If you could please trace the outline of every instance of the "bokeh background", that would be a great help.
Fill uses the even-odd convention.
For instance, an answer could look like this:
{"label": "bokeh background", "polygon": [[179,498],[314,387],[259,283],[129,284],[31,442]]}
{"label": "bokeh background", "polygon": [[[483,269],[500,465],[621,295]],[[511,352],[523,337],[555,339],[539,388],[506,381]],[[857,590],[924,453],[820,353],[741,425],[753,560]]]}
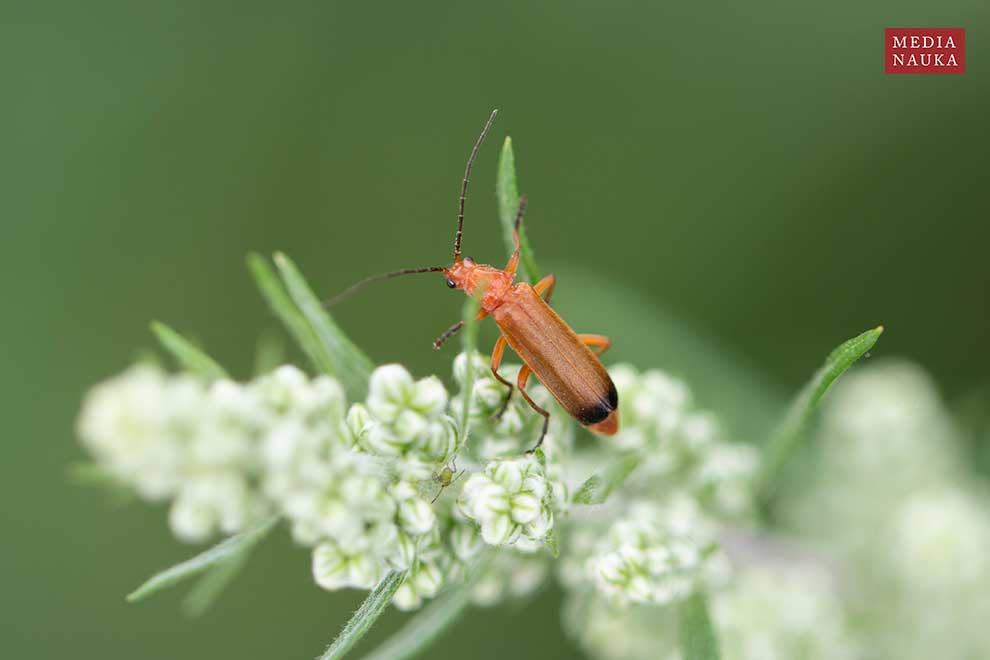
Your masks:
{"label": "bokeh background", "polygon": [[[149,573],[191,554],[169,536],[164,510],[138,505],[115,509],[99,491],[71,484],[65,468],[83,457],[73,435],[82,392],[154,345],[146,324],[155,317],[196,338],[236,374],[248,375],[258,335],[278,330],[243,267],[246,252],[283,250],[296,259],[317,289],[330,295],[365,274],[448,261],[464,159],[491,107],[502,111],[476,166],[468,207],[465,252],[485,262],[504,259],[492,192],[500,140],[512,134],[522,189],[530,194],[529,233],[543,267],[558,272],[558,306],[580,331],[611,334],[615,359],[670,369],[694,381],[703,404],[778,407],[836,343],[883,321],[888,329],[874,353],[915,358],[932,372],[948,401],[977,401],[988,376],[990,107],[990,5],[976,0],[778,3],[513,2],[509,3],[6,2],[0,12],[0,217],[2,222],[3,474],[0,484],[0,628],[5,658],[305,658],[320,651],[359,600],[357,592],[323,593],[311,582],[308,555],[281,534],[254,554],[249,569],[206,617],[192,623],[179,615],[178,592],[128,607],[122,597]],[[378,362],[403,361],[418,375],[449,372],[451,352],[436,354],[429,342],[460,313],[461,302],[434,276],[384,284],[337,309],[339,321]],[[557,593],[550,590],[517,609],[475,610],[435,648],[435,657],[576,657],[558,625]],[[884,26],[959,26],[967,28],[968,72],[962,76],[884,76]],[[734,415],[736,436],[758,443],[764,418]],[[753,379],[746,392],[719,390],[719,365]],[[371,635],[379,639],[402,619],[395,613]]]}

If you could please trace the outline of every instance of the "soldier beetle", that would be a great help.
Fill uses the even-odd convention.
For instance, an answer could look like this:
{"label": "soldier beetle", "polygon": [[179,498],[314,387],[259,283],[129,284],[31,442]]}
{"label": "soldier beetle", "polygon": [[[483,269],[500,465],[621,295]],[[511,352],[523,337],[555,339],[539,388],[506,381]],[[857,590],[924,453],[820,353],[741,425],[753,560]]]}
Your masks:
{"label": "soldier beetle", "polygon": [[[618,397],[616,388],[598,357],[610,347],[610,340],[605,336],[593,334],[577,334],[548,304],[555,285],[555,275],[549,274],[533,286],[525,282],[514,282],[520,251],[518,231],[526,207],[526,196],[521,197],[514,224],[514,250],[504,269],[477,263],[472,259],[461,255],[465,201],[471,170],[479,150],[497,114],[497,110],[492,112],[470,154],[461,187],[452,265],[403,269],[368,278],[357,283],[329,301],[328,306],[339,302],[367,284],[409,274],[438,272],[444,274],[448,288],[463,290],[469,297],[481,292],[480,307],[476,321],[491,315],[502,332],[491,355],[491,370],[494,377],[509,389],[495,419],[504,413],[516,388],[532,408],[544,418],[541,434],[531,453],[541,445],[548,429],[550,413],[533,401],[525,389],[529,378],[533,374],[569,414],[594,433],[613,436],[619,428]],[[515,386],[498,373],[506,345],[512,348],[523,361]],[[443,332],[432,344],[439,350],[444,342],[463,328],[465,322],[459,321]]]}

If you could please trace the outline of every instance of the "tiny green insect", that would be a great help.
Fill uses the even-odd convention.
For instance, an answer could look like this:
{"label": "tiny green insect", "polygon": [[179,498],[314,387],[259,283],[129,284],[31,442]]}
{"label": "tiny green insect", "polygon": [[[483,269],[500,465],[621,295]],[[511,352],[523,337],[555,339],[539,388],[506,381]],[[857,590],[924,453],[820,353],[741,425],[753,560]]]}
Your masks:
{"label": "tiny green insect", "polygon": [[452,463],[453,467],[446,465],[438,472],[433,475],[433,480],[440,485],[438,492],[431,502],[431,504],[436,502],[444,490],[458,479],[464,474],[465,470],[457,472],[456,463]]}

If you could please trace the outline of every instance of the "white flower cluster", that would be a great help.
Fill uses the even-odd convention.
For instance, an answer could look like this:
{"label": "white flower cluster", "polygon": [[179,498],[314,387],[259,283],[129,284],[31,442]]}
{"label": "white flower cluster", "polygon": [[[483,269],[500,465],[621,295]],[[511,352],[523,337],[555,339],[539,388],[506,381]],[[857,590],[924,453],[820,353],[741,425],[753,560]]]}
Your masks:
{"label": "white flower cluster", "polygon": [[890,571],[905,587],[925,597],[938,598],[941,593],[960,595],[971,590],[984,591],[983,579],[990,575],[990,508],[986,500],[955,486],[945,485],[938,488],[919,492],[907,498],[897,510],[885,533],[890,543],[891,553]]}
{"label": "white flower cluster", "polygon": [[775,563],[747,567],[735,576],[732,588],[719,593],[712,601],[712,617],[719,633],[721,656],[727,660],[791,660],[795,658],[806,660],[851,660],[862,656],[853,642],[841,603],[835,592],[831,577],[825,572],[809,565],[791,566]]}
{"label": "white flower cluster", "polygon": [[629,365],[619,365],[610,372],[618,389],[623,426],[615,440],[619,447],[645,453],[646,459],[637,470],[634,483],[652,494],[660,494],[664,489],[688,492],[707,509],[720,516],[739,517],[751,514],[752,500],[751,484],[758,465],[758,453],[752,445],[727,442],[721,439],[719,424],[711,413],[693,408],[691,391],[685,384],[658,370],[650,370],[640,374]]}
{"label": "white flower cluster", "polygon": [[587,561],[587,568],[600,591],[622,604],[633,603],[662,605],[682,599],[693,593],[702,577],[704,563],[716,546],[712,524],[703,519],[694,501],[686,497],[676,498],[665,510],[647,501],[633,502],[627,515],[613,524]]}
{"label": "white flower cluster", "polygon": [[[366,400],[349,406],[338,382],[325,376],[311,378],[289,365],[244,384],[223,379],[209,384],[187,375],[170,375],[153,366],[138,366],[92,389],[78,421],[81,440],[97,461],[117,479],[133,487],[144,499],[171,501],[170,524],[177,538],[198,543],[218,534],[233,534],[274,513],[283,516],[297,542],[311,548],[314,581],[326,589],[371,588],[391,569],[410,571],[395,597],[397,606],[410,608],[433,596],[448,579],[459,578],[485,545],[512,546],[480,581],[478,601],[491,602],[497,593],[517,595],[534,588],[546,572],[543,559],[535,559],[553,526],[555,511],[566,504],[566,488],[548,475],[561,473],[563,425],[555,423],[539,457],[522,455],[538,436],[541,417],[524,411],[518,397],[497,422],[490,417],[501,405],[506,390],[492,378],[480,355],[472,359],[476,379],[469,413],[478,448],[459,454],[457,418],[463,413],[463,394],[451,401],[443,384],[434,376],[416,381],[399,365],[385,365],[373,371]],[[462,354],[455,362],[455,379],[463,385],[468,361]],[[514,568],[525,565],[530,579],[519,579]],[[451,467],[459,460],[469,476]],[[534,395],[546,402],[546,395],[534,388]]]}
{"label": "white flower cluster", "polygon": [[[469,409],[471,436],[468,446],[460,447],[457,420],[462,416],[468,357],[462,354],[455,359],[453,376],[462,390],[452,399],[438,379],[431,377],[415,381],[402,367],[388,364],[373,371],[366,401],[352,405],[346,416],[347,460],[363,467],[351,467],[347,474],[376,478],[388,494],[384,499],[368,485],[353,490],[358,501],[391,501],[392,507],[378,511],[389,535],[370,536],[377,527],[371,516],[365,517],[361,545],[341,546],[339,540],[321,544],[314,555],[314,575],[324,588],[372,585],[389,567],[411,571],[393,600],[400,608],[413,609],[451,580],[460,580],[487,544],[504,548],[475,587],[475,601],[491,605],[506,596],[521,596],[537,587],[546,573],[543,543],[553,526],[555,511],[560,512],[562,484],[549,478],[561,470],[559,459],[565,452],[558,439],[563,434],[557,424],[552,425],[540,459],[522,454],[537,438],[542,420],[518,398],[497,421],[493,417],[505,398],[505,388],[492,377],[486,360],[475,353],[470,364],[474,378]],[[344,504],[351,516],[363,506],[356,501]],[[340,512],[324,512],[319,518],[348,517]],[[545,402],[546,394],[534,387],[532,395]],[[341,489],[346,480],[328,481]]]}
{"label": "white flower cluster", "polygon": [[564,628],[589,657],[605,660],[642,660],[646,658],[661,660],[681,660],[679,640],[678,612],[675,608],[632,604],[627,607],[616,607],[612,601],[595,592],[570,593],[565,603],[562,615]]}
{"label": "white flower cluster", "polygon": [[[453,398],[435,376],[417,380],[397,364],[375,369],[364,401],[349,403],[338,381],[286,366],[246,383],[171,375],[151,366],[136,366],[90,391],[77,424],[81,441],[102,469],[149,501],[169,502],[169,524],[177,538],[194,543],[242,531],[276,514],[286,521],[296,542],[311,549],[313,578],[323,589],[372,588],[391,569],[407,573],[392,602],[401,609],[415,608],[479,564],[487,567],[471,588],[475,603],[489,605],[530,594],[551,575],[550,553],[562,553],[555,572],[565,590],[564,626],[584,650],[597,658],[679,658],[677,605],[697,591],[707,592],[723,656],[729,660],[791,658],[846,660],[856,657],[959,660],[990,656],[983,625],[990,616],[990,484],[966,469],[955,430],[929,378],[919,368],[903,363],[874,364],[850,373],[835,387],[825,405],[814,470],[781,497],[785,532],[816,544],[824,557],[798,565],[764,535],[744,553],[740,526],[753,521],[753,483],[759,456],[752,446],[726,442],[713,415],[695,408],[687,386],[661,372],[614,367],[623,427],[614,438],[575,445],[575,422],[555,413],[540,452],[524,453],[538,439],[543,420],[517,395],[499,417],[507,389],[491,376],[487,361],[478,354],[456,358],[453,375],[459,389]],[[604,504],[586,507],[570,501],[586,478],[617,458],[635,458],[638,466]],[[537,383],[528,390],[538,403],[556,410],[549,394]],[[471,428],[467,439],[458,422],[466,414]],[[465,406],[468,367],[475,377]]]}
{"label": "white flower cluster", "polygon": [[490,462],[483,471],[472,475],[464,486],[459,503],[462,513],[480,525],[482,537],[489,545],[510,545],[522,542],[538,543],[543,541],[553,526],[552,489],[536,456],[529,455],[516,459],[505,459]]}
{"label": "white flower cluster", "polygon": [[348,414],[348,425],[356,441],[367,453],[395,461],[395,468],[407,478],[417,480],[429,479],[438,464],[442,464],[456,453],[457,430],[453,419],[447,415],[448,396],[445,388],[437,377],[429,377],[415,382],[403,367],[393,364],[377,368],[371,377],[366,404],[354,404]]}
{"label": "white flower cluster", "polygon": [[[990,582],[990,500],[985,494],[953,484],[945,484],[911,495],[897,509],[888,525],[882,529],[881,542],[890,551],[890,558],[879,570],[882,587],[891,597],[883,616],[885,639],[894,656],[911,659],[925,657],[964,658],[986,657],[990,652],[990,643],[984,629],[990,617],[990,594],[985,586]],[[910,642],[902,633],[906,628],[913,631]]]}
{"label": "white flower cluster", "polygon": [[936,657],[952,660],[990,656],[990,645],[983,629],[990,616],[990,599],[984,586],[990,583],[990,504],[985,494],[990,485],[963,467],[959,439],[931,379],[918,366],[900,361],[875,362],[843,377],[825,405],[822,428],[815,442],[821,453],[813,473],[802,480],[802,490],[788,494],[786,517],[790,527],[838,559],[851,586],[847,607],[861,625],[863,647],[870,649],[872,657],[911,660]]}
{"label": "white flower cluster", "polygon": [[[730,584],[715,592],[708,602],[722,657],[728,660],[850,660],[863,656],[854,642],[840,601],[828,575],[809,566],[794,566],[775,563],[747,566],[736,571]],[[585,592],[567,601],[563,615],[565,627],[590,656],[604,660],[681,659],[680,614],[676,607],[661,607],[634,603],[623,609],[598,594]]]}
{"label": "white flower cluster", "polygon": [[266,513],[268,505],[257,494],[256,482],[260,469],[257,442],[268,415],[254,393],[223,380],[208,386],[189,376],[169,376],[152,366],[135,366],[117,378],[99,385],[88,394],[77,428],[84,445],[113,477],[132,486],[144,498],[151,501],[172,501],[168,522],[178,538],[192,542],[201,541],[218,532],[231,535]]}
{"label": "white flower cluster", "polygon": [[[239,531],[275,513],[286,521],[296,542],[312,549],[312,575],[321,588],[371,588],[390,570],[409,571],[393,600],[398,607],[414,609],[452,580],[461,580],[487,545],[499,548],[472,589],[475,603],[490,604],[531,593],[549,576],[550,549],[563,551],[560,574],[569,588],[615,602],[661,606],[713,583],[710,577],[725,560],[716,548],[715,521],[723,513],[746,511],[753,456],[747,448],[722,442],[711,416],[691,410],[687,388],[657,371],[639,376],[625,366],[616,371],[624,422],[617,444],[646,456],[637,476],[606,507],[575,507],[569,502],[572,490],[608,457],[609,445],[599,441],[583,452],[572,452],[576,425],[563,414],[554,415],[540,452],[525,453],[538,439],[543,420],[517,395],[498,418],[506,393],[480,355],[461,355],[454,362],[454,379],[461,388],[453,398],[435,376],[416,380],[399,365],[385,365],[372,372],[366,400],[349,404],[339,383],[325,376],[312,378],[287,365],[245,384],[222,380],[208,384],[185,375],[169,375],[153,367],[137,367],[93,389],[79,421],[82,440],[101,464],[148,499],[172,500],[171,524],[177,536],[190,542]],[[475,374],[467,413],[472,429],[464,447],[458,421],[464,413],[467,366]],[[529,392],[541,405],[554,405],[546,390],[534,383]]]}
{"label": "white flower cluster", "polygon": [[[603,507],[571,509],[573,519],[562,542],[567,551],[557,570],[568,594],[564,619],[566,628],[583,648],[596,657],[620,659],[650,657],[677,659],[677,604],[698,590],[715,591],[730,587],[732,567],[719,546],[719,530],[727,521],[745,519],[752,509],[752,481],[758,466],[758,455],[753,446],[724,442],[714,416],[693,406],[690,390],[681,382],[655,369],[641,374],[626,365],[610,370],[618,389],[623,427],[614,439],[619,446],[642,457],[635,471]],[[607,457],[588,455],[585,470],[598,470]]]}

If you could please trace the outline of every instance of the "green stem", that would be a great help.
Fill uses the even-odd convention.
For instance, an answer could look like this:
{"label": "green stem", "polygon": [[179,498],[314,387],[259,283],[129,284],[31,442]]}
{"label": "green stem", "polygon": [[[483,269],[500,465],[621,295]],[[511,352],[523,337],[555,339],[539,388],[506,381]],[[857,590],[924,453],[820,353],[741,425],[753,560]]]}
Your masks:
{"label": "green stem", "polygon": [[336,638],[321,656],[319,660],[335,660],[342,657],[365,635],[387,606],[407,575],[407,571],[390,571],[380,582],[364,601]]}
{"label": "green stem", "polygon": [[415,657],[425,650],[466,611],[471,599],[472,590],[490,565],[492,553],[488,552],[477,561],[464,583],[447,589],[410,619],[395,633],[368,655],[363,660],[404,660]]}
{"label": "green stem", "polygon": [[697,592],[680,605],[680,641],[683,660],[719,660],[720,655],[718,641],[714,631],[708,610],[707,599],[703,593]]}

